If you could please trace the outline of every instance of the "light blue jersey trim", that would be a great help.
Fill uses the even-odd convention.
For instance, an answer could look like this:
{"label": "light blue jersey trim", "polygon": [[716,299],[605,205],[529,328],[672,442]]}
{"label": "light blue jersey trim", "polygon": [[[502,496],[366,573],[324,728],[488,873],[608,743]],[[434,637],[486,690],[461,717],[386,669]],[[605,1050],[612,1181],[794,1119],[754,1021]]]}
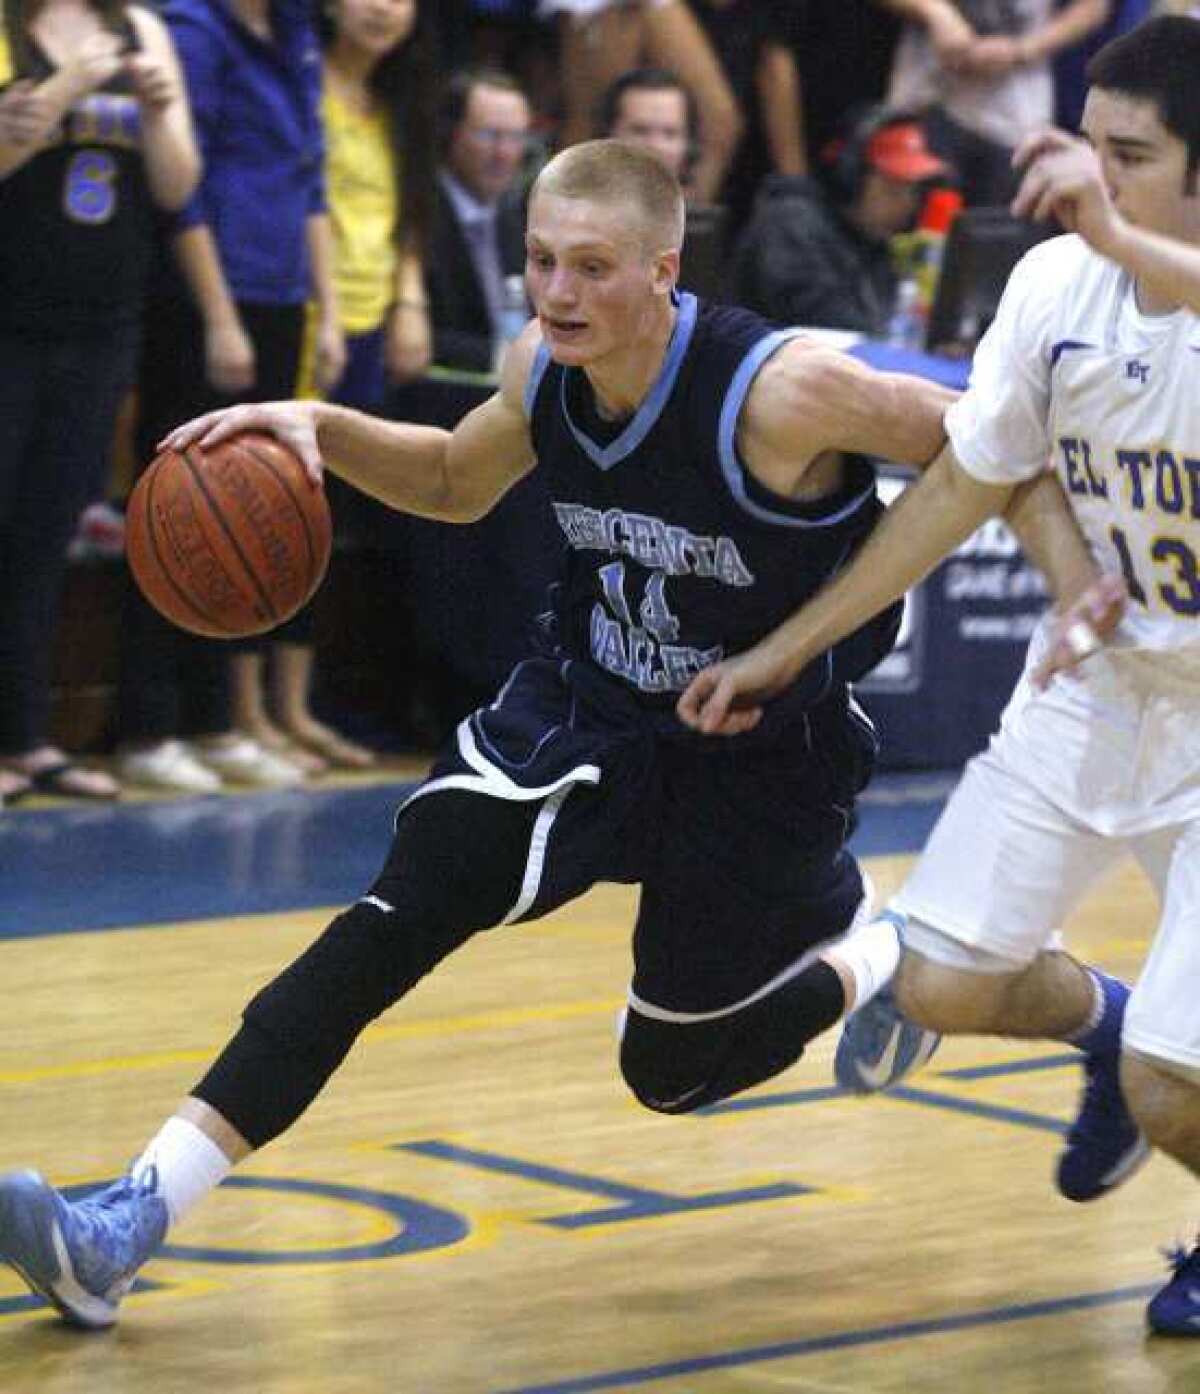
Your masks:
{"label": "light blue jersey trim", "polygon": [[698,303],[695,296],[686,292],[679,295],[676,321],[660,373],[653,387],[630,422],[617,438],[605,447],[599,446],[581,431],[571,418],[566,399],[566,374],[563,375],[561,387],[563,416],[576,442],[592,462],[603,470],[608,470],[632,453],[643,441],[657,421],[674,386],[694,330],[698,312]]}
{"label": "light blue jersey trim", "polygon": [[544,344],[539,344],[526,383],[523,396],[523,409],[527,420],[531,419],[536,395],[551,360],[548,350]]}
{"label": "light blue jersey trim", "polygon": [[874,482],[837,511],[817,518],[803,518],[787,512],[770,508],[751,499],[748,494],[744,469],[737,455],[735,440],[738,419],[753,380],[765,361],[782,346],[801,335],[801,329],[786,329],[773,332],[756,343],[739,365],[727,390],[721,411],[718,428],[718,453],[721,467],[731,494],[742,509],[760,521],[804,530],[822,528],[837,524],[852,514],[874,495]]}

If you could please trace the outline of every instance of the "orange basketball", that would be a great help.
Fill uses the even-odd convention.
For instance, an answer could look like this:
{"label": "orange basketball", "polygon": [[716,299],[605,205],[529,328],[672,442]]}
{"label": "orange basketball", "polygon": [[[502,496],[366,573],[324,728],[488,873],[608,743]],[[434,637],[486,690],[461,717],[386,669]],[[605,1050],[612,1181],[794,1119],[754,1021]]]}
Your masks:
{"label": "orange basketball", "polygon": [[159,611],[183,629],[210,637],[239,638],[269,631],[296,613],[314,593],[326,572],[332,541],[331,517],[324,491],[311,483],[298,456],[274,437],[249,430],[207,449],[164,450],[139,479],[128,501],[125,546],[131,570],[142,592]]}

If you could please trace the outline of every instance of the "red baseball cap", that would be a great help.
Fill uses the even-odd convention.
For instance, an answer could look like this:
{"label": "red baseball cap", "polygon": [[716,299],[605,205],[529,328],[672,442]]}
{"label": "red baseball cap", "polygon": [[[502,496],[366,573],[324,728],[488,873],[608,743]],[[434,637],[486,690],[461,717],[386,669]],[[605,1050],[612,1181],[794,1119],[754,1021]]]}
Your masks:
{"label": "red baseball cap", "polygon": [[907,182],[920,182],[950,173],[949,166],[935,155],[927,145],[920,125],[914,121],[905,121],[886,126],[873,135],[865,149],[866,162],[873,168],[890,178]]}

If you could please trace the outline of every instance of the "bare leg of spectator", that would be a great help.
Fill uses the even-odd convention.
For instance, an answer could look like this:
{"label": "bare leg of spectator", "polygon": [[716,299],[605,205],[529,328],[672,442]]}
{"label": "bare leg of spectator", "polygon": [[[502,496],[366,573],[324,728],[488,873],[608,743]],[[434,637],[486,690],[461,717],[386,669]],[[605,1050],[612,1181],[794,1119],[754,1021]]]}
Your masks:
{"label": "bare leg of spectator", "polygon": [[585,18],[565,15],[560,18],[561,63],[565,109],[560,141],[564,147],[589,138],[594,134],[594,124],[600,96],[614,79],[642,63],[644,24],[642,6],[617,4]]}
{"label": "bare leg of spectator", "polygon": [[275,715],[279,726],[291,742],[334,766],[352,769],[368,768],[377,762],[374,752],[345,738],[338,732],[315,718],[309,704],[314,663],[314,650],[311,645],[279,643],[273,649],[272,689]]}
{"label": "bare leg of spectator", "polygon": [[697,105],[700,132],[698,157],[693,167],[689,194],[698,202],[716,202],[727,170],[744,132],[744,116],[701,27],[685,3],[679,0],[658,7],[648,6],[641,12],[644,18],[644,61],[673,71],[690,88]]}
{"label": "bare leg of spectator", "polygon": [[294,747],[287,734],[269,717],[264,698],[266,655],[262,650],[235,653],[230,659],[233,720],[235,728],[251,738],[266,750],[281,756],[305,775],[320,773],[326,768],[326,762],[311,752]]}

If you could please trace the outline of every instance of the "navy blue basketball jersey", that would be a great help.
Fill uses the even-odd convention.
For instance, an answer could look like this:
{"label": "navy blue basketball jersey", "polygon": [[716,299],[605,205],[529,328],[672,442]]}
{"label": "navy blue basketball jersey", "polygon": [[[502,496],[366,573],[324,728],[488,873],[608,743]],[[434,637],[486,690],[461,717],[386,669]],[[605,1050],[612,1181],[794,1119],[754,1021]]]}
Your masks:
{"label": "navy blue basketball jersey", "polygon": [[[524,397],[539,465],[566,548],[565,572],[556,604],[560,643],[569,657],[589,661],[624,683],[646,707],[668,711],[696,673],[724,656],[744,650],[790,615],[847,561],[881,514],[872,467],[862,457],[849,457],[842,489],[817,501],[800,503],[777,496],[754,479],[737,456],[738,419],[756,374],[768,358],[799,331],[780,329],[746,310],[704,304],[688,293],[677,299],[677,319],[659,376],[635,415],[617,424],[600,419],[584,371],[555,364],[543,347],[535,358]],[[887,652],[895,635],[896,613],[857,638],[855,664],[863,672]],[[808,672],[786,705],[809,704],[826,694],[836,674],[828,655]]]}

